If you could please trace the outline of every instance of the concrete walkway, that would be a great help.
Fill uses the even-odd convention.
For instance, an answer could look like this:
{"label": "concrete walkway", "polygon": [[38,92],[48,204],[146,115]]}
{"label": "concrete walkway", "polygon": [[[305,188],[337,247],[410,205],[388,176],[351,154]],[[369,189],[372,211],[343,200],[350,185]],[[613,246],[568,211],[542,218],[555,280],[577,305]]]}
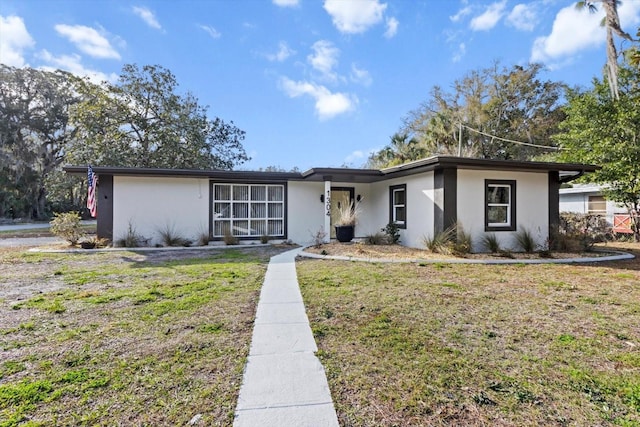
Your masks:
{"label": "concrete walkway", "polygon": [[257,426],[265,427],[276,426],[339,426],[323,367],[315,354],[317,347],[312,334],[297,280],[295,268],[295,258],[302,249],[295,249],[271,258],[259,299],[250,350],[236,409],[234,427]]}

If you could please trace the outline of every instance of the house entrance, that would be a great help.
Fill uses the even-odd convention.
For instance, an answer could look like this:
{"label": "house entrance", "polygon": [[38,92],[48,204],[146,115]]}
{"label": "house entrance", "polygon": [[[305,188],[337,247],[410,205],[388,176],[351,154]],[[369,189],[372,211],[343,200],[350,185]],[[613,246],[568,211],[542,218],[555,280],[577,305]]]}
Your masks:
{"label": "house entrance", "polygon": [[334,226],[337,222],[339,218],[340,214],[339,213],[341,208],[345,206],[349,206],[354,199],[354,187],[331,187],[331,225],[330,236],[333,240],[335,237],[335,230]]}

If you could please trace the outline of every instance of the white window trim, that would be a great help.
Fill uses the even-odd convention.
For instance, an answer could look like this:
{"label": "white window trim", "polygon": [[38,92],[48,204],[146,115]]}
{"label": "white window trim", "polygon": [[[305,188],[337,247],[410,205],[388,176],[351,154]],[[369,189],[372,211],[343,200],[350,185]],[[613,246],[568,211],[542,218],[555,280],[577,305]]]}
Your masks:
{"label": "white window trim", "polygon": [[[265,221],[265,228],[268,232],[269,221],[282,221],[281,229],[281,233],[277,234],[269,234],[270,237],[286,237],[286,186],[282,184],[254,184],[234,183],[212,182],[211,204],[212,208],[218,203],[229,203],[229,207],[230,213],[228,217],[221,217],[218,212],[212,211],[212,238],[223,238],[223,234],[216,234],[215,222],[227,222],[231,225],[231,229],[235,230],[233,223],[243,221],[250,224],[253,221]],[[230,186],[230,199],[215,199],[216,186]],[[247,187],[248,195],[248,200],[233,200],[234,187],[241,187]],[[247,204],[247,217],[238,218],[233,215],[235,203]],[[282,200],[272,201],[268,200],[269,188],[279,187],[282,194]],[[252,187],[263,187],[265,194],[265,200],[254,200],[251,198],[252,192]],[[264,208],[265,216],[257,217],[253,217],[251,206],[258,204],[264,204]],[[235,236],[245,238],[260,238],[265,233],[252,233],[253,229],[247,226],[248,234],[238,234],[234,233]],[[281,205],[282,216],[269,216],[269,205]]]}

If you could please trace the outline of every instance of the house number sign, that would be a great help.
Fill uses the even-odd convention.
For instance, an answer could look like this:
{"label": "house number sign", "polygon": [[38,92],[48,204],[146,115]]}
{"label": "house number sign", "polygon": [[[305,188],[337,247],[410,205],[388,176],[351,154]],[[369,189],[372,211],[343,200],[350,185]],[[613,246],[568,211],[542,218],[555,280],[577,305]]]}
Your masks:
{"label": "house number sign", "polygon": [[325,204],[326,216],[331,216],[331,191],[329,190],[326,191],[325,200]]}

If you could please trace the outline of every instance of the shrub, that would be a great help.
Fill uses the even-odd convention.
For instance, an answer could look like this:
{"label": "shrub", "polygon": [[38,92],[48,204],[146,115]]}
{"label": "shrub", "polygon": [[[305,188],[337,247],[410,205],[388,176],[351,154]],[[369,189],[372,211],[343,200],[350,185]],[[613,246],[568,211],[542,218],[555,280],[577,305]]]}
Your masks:
{"label": "shrub", "polygon": [[325,239],[327,235],[327,234],[322,227],[314,234],[312,232],[312,238],[313,246],[317,248],[318,248],[323,244],[325,243]]}
{"label": "shrub", "polygon": [[378,232],[378,233],[367,235],[365,238],[365,244],[370,245],[384,245],[390,243],[389,237],[385,234]]}
{"label": "shrub", "polygon": [[499,253],[502,249],[499,241],[495,233],[484,234],[481,241],[486,250],[492,253]]}
{"label": "shrub", "polygon": [[270,236],[263,234],[260,238],[260,242],[263,244],[267,244],[270,240]]}
{"label": "shrub", "polygon": [[531,232],[527,228],[523,228],[515,234],[516,247],[527,253],[531,253],[535,251],[537,246],[536,242]]}
{"label": "shrub", "polygon": [[158,233],[164,246],[178,247],[183,246],[190,246],[191,242],[189,239],[185,238],[177,233],[173,225],[166,225],[165,228],[158,230]]}
{"label": "shrub", "polygon": [[199,246],[207,246],[209,243],[209,233],[206,231],[202,230],[200,231],[199,231],[196,237],[196,244]]}
{"label": "shrub", "polygon": [[395,223],[393,222],[389,222],[382,230],[387,237],[389,242],[392,244],[396,244],[400,242],[400,230],[399,226]]}
{"label": "shrub", "polygon": [[557,232],[553,232],[551,244],[553,248],[559,250],[583,250],[587,251],[592,249],[594,244],[598,242],[606,241],[606,237],[611,233],[611,228],[604,217],[592,214],[572,213],[563,212],[560,216],[560,222]]}
{"label": "shrub", "polygon": [[109,239],[103,238],[93,237],[89,239],[81,242],[81,247],[84,249],[98,249],[107,247],[110,243]]}
{"label": "shrub", "polygon": [[144,246],[148,246],[149,239],[137,233],[135,229],[131,223],[129,222],[127,232],[124,236],[120,238],[115,241],[116,246],[123,247],[131,248]]}
{"label": "shrub", "polygon": [[66,213],[56,213],[50,223],[50,231],[56,236],[62,238],[70,243],[70,245],[75,246],[84,234],[81,228],[80,217],[76,212],[68,212]]}
{"label": "shrub", "polygon": [[454,224],[441,232],[435,233],[433,237],[424,237],[423,242],[425,246],[429,251],[446,255],[452,254],[457,255],[461,255],[470,253],[472,248],[472,239],[470,234],[465,232],[461,224]]}
{"label": "shrub", "polygon": [[456,231],[455,241],[453,247],[453,252],[458,255],[461,255],[470,253],[472,248],[472,239],[471,235],[464,230],[461,224],[455,225]]}
{"label": "shrub", "polygon": [[239,239],[235,236],[233,235],[229,229],[226,229],[223,238],[224,243],[227,245],[235,245],[239,244]]}
{"label": "shrub", "polygon": [[452,226],[444,230],[436,233],[431,237],[427,236],[423,238],[423,242],[425,246],[430,252],[443,254],[447,255],[453,253],[453,244],[455,240],[456,236],[456,226]]}

